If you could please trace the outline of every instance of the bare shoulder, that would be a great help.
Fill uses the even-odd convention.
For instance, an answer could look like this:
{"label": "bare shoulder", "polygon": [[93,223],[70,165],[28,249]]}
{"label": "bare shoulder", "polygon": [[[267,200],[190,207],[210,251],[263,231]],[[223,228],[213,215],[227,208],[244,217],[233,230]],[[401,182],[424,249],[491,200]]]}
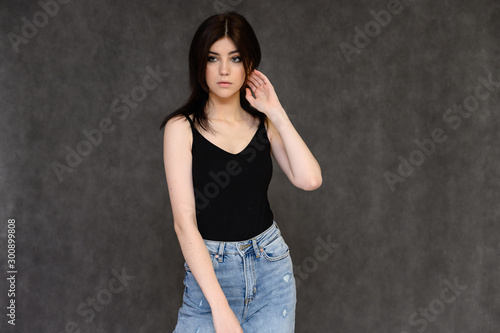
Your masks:
{"label": "bare shoulder", "polygon": [[[189,122],[187,119],[183,114],[179,114],[169,119],[169,121],[165,124],[165,128],[185,127],[187,124],[189,127]],[[193,118],[191,117],[190,117],[191,119]]]}
{"label": "bare shoulder", "polygon": [[[166,178],[174,220],[174,224],[176,232],[185,226],[196,225],[194,193],[192,175],[192,153],[191,148],[192,136],[190,124],[186,117],[183,114],[173,117],[165,124],[164,131],[164,145],[163,149],[165,172]],[[193,229],[190,227],[184,230],[192,231]]]}
{"label": "bare shoulder", "polygon": [[164,131],[164,141],[165,145],[170,144],[175,144],[184,143],[188,142],[190,147],[192,142],[192,136],[190,124],[186,117],[181,114],[173,117],[165,124]]}

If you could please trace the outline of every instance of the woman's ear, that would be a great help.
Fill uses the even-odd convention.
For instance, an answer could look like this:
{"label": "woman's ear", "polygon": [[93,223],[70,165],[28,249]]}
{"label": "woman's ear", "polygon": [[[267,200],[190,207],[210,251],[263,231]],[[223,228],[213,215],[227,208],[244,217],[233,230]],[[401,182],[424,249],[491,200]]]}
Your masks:
{"label": "woman's ear", "polygon": [[253,71],[254,67],[253,66],[253,62],[250,62],[250,64],[248,68],[248,75],[250,75]]}
{"label": "woman's ear", "polygon": [[247,84],[249,80],[249,78],[253,70],[251,70],[250,67],[246,74],[246,78],[245,83]]}

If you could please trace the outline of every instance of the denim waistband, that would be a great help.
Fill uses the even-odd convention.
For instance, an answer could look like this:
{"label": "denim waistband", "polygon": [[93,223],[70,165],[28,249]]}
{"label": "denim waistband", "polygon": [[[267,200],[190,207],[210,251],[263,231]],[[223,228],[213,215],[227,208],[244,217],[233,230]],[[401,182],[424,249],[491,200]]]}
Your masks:
{"label": "denim waistband", "polygon": [[260,257],[260,253],[265,246],[282,234],[276,221],[273,220],[273,224],[266,230],[253,238],[241,241],[222,241],[204,240],[205,243],[209,252],[216,255],[217,260],[221,262],[223,259],[223,254],[239,254],[243,256],[248,252],[253,251],[255,252],[256,257]]}

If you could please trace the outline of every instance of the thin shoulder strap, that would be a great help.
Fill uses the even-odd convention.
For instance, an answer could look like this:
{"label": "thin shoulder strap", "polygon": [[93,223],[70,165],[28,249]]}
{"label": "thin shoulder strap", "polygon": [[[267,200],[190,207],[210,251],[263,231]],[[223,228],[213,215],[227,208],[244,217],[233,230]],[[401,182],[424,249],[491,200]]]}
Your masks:
{"label": "thin shoulder strap", "polygon": [[194,124],[190,117],[188,115],[184,115],[188,120],[189,121],[192,128],[194,128]]}

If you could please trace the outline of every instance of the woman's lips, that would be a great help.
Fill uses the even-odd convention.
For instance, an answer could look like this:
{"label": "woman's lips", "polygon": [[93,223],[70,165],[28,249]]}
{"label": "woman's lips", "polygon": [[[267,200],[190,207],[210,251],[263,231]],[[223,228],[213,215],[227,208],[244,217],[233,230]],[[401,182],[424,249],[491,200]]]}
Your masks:
{"label": "woman's lips", "polygon": [[228,87],[233,83],[228,82],[220,81],[222,82],[218,82],[217,84],[222,87]]}

